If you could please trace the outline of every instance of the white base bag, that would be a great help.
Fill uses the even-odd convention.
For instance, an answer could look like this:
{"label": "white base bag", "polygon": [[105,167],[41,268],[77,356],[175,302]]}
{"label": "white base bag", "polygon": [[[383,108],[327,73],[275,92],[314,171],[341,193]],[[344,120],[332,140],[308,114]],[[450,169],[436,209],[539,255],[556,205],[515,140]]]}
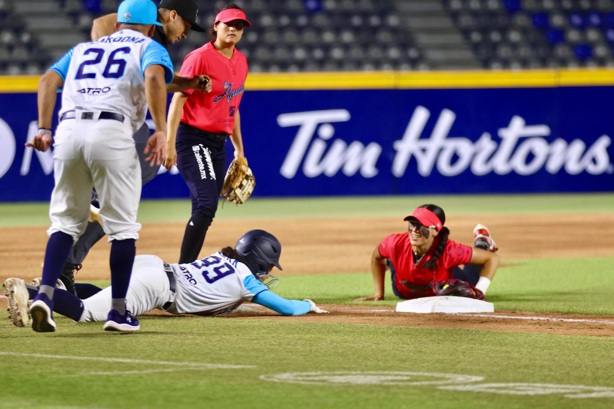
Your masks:
{"label": "white base bag", "polygon": [[417,313],[485,313],[494,312],[494,304],[489,302],[470,298],[453,296],[433,296],[420,298],[399,302],[396,307],[396,312]]}

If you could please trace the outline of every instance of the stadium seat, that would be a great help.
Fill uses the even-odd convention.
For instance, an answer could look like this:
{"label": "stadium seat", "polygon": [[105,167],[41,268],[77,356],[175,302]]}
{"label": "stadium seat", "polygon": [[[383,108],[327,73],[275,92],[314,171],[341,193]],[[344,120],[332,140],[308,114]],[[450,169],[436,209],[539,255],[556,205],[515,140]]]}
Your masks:
{"label": "stadium seat", "polygon": [[585,61],[592,57],[593,55],[592,49],[590,45],[583,43],[579,43],[581,44],[576,44],[574,47],[574,53],[579,60],[584,61]]}
{"label": "stadium seat", "polygon": [[521,0],[505,0],[504,2],[504,6],[508,12],[513,13],[519,12],[522,8],[521,4]]}
{"label": "stadium seat", "polygon": [[534,27],[538,29],[545,29],[549,28],[549,17],[547,13],[543,12],[537,12],[532,14],[532,22]]}
{"label": "stadium seat", "polygon": [[579,29],[584,29],[586,26],[586,22],[583,14],[579,12],[574,12],[570,13],[568,18],[570,26]]}

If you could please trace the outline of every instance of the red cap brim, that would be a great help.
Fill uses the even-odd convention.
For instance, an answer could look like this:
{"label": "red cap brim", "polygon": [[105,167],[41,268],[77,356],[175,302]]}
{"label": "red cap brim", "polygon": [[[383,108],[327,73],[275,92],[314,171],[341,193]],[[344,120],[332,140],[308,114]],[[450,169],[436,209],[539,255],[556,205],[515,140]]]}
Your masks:
{"label": "red cap brim", "polygon": [[231,21],[239,20],[244,21],[247,26],[251,26],[251,23],[247,19],[246,14],[241,10],[233,8],[234,9],[226,9],[219,12],[216,16],[214,24],[221,22],[227,23]]}
{"label": "red cap brim", "polygon": [[439,232],[443,226],[440,220],[435,213],[426,208],[417,208],[412,214],[404,218],[405,222],[414,219],[423,225],[429,227],[435,227]]}

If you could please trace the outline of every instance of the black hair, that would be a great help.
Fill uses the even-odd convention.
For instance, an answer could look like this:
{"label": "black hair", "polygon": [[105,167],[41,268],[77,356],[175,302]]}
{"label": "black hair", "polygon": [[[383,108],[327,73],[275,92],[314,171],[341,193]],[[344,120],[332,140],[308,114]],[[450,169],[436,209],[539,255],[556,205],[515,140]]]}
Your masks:
{"label": "black hair", "polygon": [[445,225],[446,218],[444,210],[441,207],[434,204],[425,204],[417,207],[421,208],[425,208],[429,210],[435,214],[441,222],[443,226],[438,235],[437,246],[434,250],[432,256],[430,260],[424,264],[424,267],[430,270],[435,270],[436,268],[437,259],[442,255],[446,247],[450,231]]}
{"label": "black hair", "polygon": [[[244,10],[236,4],[234,3],[226,3],[223,7],[218,10],[217,9],[216,15],[220,12],[224,10],[231,9],[236,9],[240,10],[244,12]],[[212,24],[208,29],[208,33],[210,38],[214,41],[217,37],[217,33],[214,29],[214,24]]]}
{"label": "black hair", "polygon": [[229,258],[234,259],[244,264],[246,264],[246,262],[245,258],[236,251],[233,247],[227,246],[220,250],[220,253]]}

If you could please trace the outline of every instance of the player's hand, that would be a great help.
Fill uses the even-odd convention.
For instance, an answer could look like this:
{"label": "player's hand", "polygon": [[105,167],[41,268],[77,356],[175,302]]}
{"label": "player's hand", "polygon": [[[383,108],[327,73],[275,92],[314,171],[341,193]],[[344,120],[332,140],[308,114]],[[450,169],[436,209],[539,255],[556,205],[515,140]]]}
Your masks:
{"label": "player's hand", "polygon": [[313,301],[309,299],[307,299],[303,300],[309,303],[311,307],[310,312],[313,312],[319,314],[330,313],[326,310],[322,309],[316,305]]}
{"label": "player's hand", "polygon": [[40,133],[40,132],[35,135],[34,139],[30,142],[25,143],[25,147],[31,147],[39,151],[44,152],[48,150],[51,145],[53,140],[51,135],[44,133]]}
{"label": "player's hand", "polygon": [[202,74],[195,76],[192,80],[192,81],[196,81],[196,85],[193,87],[195,90],[209,93],[212,91],[212,83],[211,78],[207,75]]}
{"label": "player's hand", "polygon": [[374,301],[379,301],[384,300],[384,296],[371,296],[367,297],[362,297],[354,300],[354,302]]}
{"label": "player's hand", "polygon": [[167,156],[166,135],[166,131],[160,131],[156,130],[150,137],[145,148],[144,153],[147,154],[151,154],[145,159],[151,166],[160,166]]}
{"label": "player's hand", "polygon": [[175,164],[176,166],[177,159],[177,155],[176,146],[173,144],[167,144],[166,149],[167,147],[167,154],[166,158],[163,163],[163,165],[166,169],[170,171]]}

